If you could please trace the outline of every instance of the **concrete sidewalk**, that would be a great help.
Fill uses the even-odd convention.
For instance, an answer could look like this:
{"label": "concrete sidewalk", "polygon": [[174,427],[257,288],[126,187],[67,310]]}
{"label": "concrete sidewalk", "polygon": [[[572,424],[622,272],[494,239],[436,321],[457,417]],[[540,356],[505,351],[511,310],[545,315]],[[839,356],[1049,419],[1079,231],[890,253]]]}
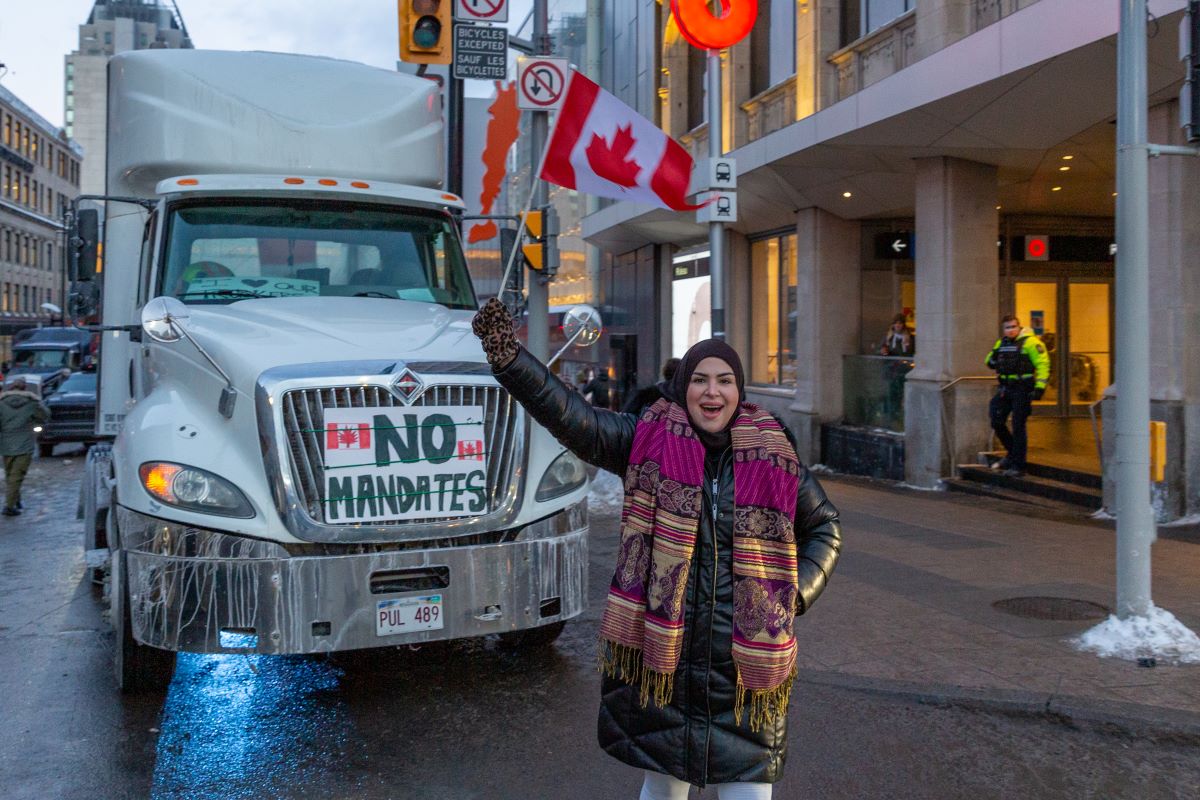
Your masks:
{"label": "concrete sidewalk", "polygon": [[[828,590],[796,627],[800,643],[799,680],[909,695],[924,702],[958,704],[1024,714],[1044,714],[1119,727],[1131,732],[1182,736],[1200,741],[1200,665],[1141,667],[1135,662],[1103,658],[1077,650],[1068,640],[1103,620],[1061,621],[1021,617],[995,609],[993,602],[1019,597],[1051,597],[1093,602],[1111,609],[1115,604],[1115,531],[1111,524],[1034,514],[1020,505],[950,493],[907,490],[853,478],[822,476],[822,483],[843,516],[845,551]],[[1195,631],[1200,631],[1200,540],[1178,535],[1157,540],[1153,548],[1153,601]]]}

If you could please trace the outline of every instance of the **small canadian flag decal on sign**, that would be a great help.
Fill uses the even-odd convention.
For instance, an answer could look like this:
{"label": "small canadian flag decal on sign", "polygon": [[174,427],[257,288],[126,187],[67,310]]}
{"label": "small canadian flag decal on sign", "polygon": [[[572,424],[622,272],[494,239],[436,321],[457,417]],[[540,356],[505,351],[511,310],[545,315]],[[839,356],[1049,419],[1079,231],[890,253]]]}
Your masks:
{"label": "small canadian flag decal on sign", "polygon": [[371,445],[371,427],[369,423],[327,423],[326,428],[326,450],[347,449],[369,449]]}

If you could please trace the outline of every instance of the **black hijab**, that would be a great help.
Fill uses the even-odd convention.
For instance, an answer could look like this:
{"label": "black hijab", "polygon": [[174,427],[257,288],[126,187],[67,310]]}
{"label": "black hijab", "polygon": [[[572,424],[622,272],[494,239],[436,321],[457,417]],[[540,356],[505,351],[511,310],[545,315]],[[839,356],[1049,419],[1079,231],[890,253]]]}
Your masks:
{"label": "black hijab", "polygon": [[[707,339],[694,344],[685,354],[671,381],[660,384],[666,398],[687,410],[687,388],[695,370],[704,359],[711,357],[718,358],[728,364],[734,374],[740,402],[745,400],[745,384],[743,368],[740,358],[734,349],[721,339]],[[693,429],[708,449],[723,449],[729,446],[731,439],[729,430],[737,416],[736,412],[724,430],[718,433],[708,433],[692,422]]]}

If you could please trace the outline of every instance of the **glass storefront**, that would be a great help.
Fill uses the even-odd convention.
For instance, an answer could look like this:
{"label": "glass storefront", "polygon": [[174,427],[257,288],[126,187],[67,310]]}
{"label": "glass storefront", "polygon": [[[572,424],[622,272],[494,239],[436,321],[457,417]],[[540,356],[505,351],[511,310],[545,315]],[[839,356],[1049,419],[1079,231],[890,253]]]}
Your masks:
{"label": "glass storefront", "polygon": [[789,234],[756,240],[751,243],[751,347],[749,377],[751,383],[771,385],[794,384],[796,374],[797,276],[796,235]]}
{"label": "glass storefront", "polygon": [[1014,311],[1023,325],[1030,328],[1042,339],[1050,356],[1050,375],[1045,394],[1035,405],[1035,412],[1057,416],[1086,413],[1087,406],[1097,401],[1112,379],[1111,322],[1111,283],[1105,279],[1090,278],[1056,277],[1039,280],[1019,280],[1014,283]]}

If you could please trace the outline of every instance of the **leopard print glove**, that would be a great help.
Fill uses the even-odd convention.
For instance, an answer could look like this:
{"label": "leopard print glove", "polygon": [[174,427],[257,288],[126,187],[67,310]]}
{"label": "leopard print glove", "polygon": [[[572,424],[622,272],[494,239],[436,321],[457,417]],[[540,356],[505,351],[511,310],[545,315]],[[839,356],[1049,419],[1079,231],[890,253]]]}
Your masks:
{"label": "leopard print glove", "polygon": [[489,364],[496,370],[506,368],[516,357],[521,346],[515,335],[509,311],[501,301],[492,297],[476,314],[472,322],[472,327],[476,336],[480,339]]}

